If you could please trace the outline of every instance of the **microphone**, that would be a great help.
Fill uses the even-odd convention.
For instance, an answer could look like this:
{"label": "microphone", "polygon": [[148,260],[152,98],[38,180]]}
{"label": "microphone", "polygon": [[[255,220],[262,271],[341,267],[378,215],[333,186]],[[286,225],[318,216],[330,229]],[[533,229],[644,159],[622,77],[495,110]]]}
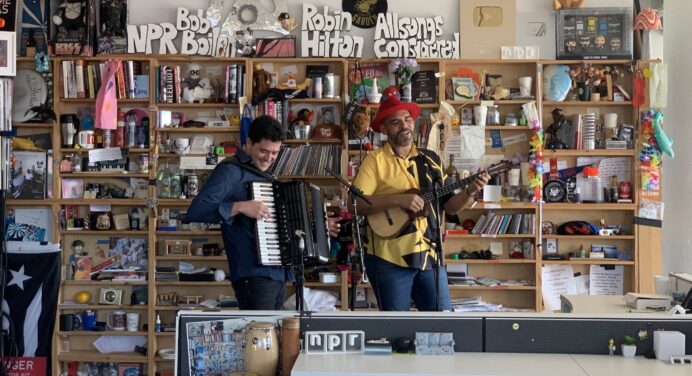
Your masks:
{"label": "microphone", "polygon": [[305,232],[301,230],[296,230],[295,233],[295,235],[299,237],[299,241],[298,246],[301,251],[304,251],[305,249],[305,241],[304,236],[305,238]]}
{"label": "microphone", "polygon": [[372,203],[364,194],[360,189],[345,180],[340,176],[332,171],[329,167],[325,167],[325,171],[334,177],[342,184],[347,187],[349,192],[355,196],[361,199],[368,204],[372,206]]}

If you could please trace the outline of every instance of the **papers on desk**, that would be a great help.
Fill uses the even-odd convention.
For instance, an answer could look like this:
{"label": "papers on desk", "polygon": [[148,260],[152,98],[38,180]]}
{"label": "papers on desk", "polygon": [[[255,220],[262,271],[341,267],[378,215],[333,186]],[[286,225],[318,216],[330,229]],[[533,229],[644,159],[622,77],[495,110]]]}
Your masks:
{"label": "papers on desk", "polygon": [[452,305],[454,312],[485,312],[502,311],[502,305],[491,304],[486,302],[482,300],[480,296],[476,296],[478,297],[468,298],[452,299]]}

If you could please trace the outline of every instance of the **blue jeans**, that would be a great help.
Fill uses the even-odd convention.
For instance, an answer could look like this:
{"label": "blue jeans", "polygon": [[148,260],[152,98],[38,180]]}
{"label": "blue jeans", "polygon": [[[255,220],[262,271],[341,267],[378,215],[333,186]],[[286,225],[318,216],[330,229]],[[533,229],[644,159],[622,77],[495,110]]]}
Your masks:
{"label": "blue jeans", "polygon": [[246,277],[232,282],[232,284],[240,310],[280,310],[284,303],[285,287],[285,283],[276,281],[265,277]]}
{"label": "blue jeans", "polygon": [[[418,310],[423,311],[435,311],[435,281],[434,270],[422,270],[402,267],[384,260],[376,256],[368,254],[365,259],[367,273],[381,311],[409,311],[411,307],[411,300],[413,300]],[[451,304],[446,271],[444,268],[439,268],[439,310],[451,310]]]}

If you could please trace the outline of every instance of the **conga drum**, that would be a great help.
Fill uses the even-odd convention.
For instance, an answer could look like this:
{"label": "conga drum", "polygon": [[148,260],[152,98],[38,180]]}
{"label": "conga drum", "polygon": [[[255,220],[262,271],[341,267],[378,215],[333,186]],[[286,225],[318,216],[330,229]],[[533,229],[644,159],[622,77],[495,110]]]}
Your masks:
{"label": "conga drum", "polygon": [[273,323],[265,322],[251,322],[247,327],[246,337],[245,358],[244,362],[246,371],[262,376],[274,376],[277,370],[279,355],[279,346],[277,334]]}

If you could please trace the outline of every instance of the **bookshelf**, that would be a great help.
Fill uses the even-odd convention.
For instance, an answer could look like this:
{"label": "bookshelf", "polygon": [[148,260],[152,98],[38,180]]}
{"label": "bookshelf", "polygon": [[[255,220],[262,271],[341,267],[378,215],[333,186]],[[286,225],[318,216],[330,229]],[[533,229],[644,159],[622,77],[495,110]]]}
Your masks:
{"label": "bookshelf", "polygon": [[[226,59],[180,56],[134,55],[115,55],[89,58],[57,58],[53,61],[55,89],[53,99],[57,116],[95,106],[94,98],[63,98],[62,61],[84,60],[87,65],[117,59],[140,62],[143,75],[149,74],[149,97],[120,99],[118,105],[127,109],[139,108],[149,116],[148,145],[142,148],[122,148],[122,154],[138,161],[141,155],[147,155],[149,162],[148,172],[60,172],[59,163],[66,155],[88,155],[89,150],[63,145],[59,125],[48,123],[13,123],[20,135],[49,132],[52,145],[48,154],[53,158],[54,174],[49,184],[54,195],[50,199],[7,200],[8,207],[45,207],[55,214],[53,240],[61,243],[64,251],[63,264],[68,265],[72,241],[80,239],[95,251],[99,241],[115,237],[143,239],[148,243],[147,281],[74,281],[66,278],[62,281],[56,323],[60,314],[94,310],[100,322],[112,311],[140,312],[140,330],[127,335],[143,335],[148,339],[148,356],[133,353],[119,354],[99,354],[91,344],[100,332],[62,332],[57,329],[54,335],[54,366],[61,371],[69,361],[117,361],[147,364],[147,374],[172,367],[172,361],[159,358],[158,349],[174,347],[174,335],[155,332],[153,324],[158,313],[164,323],[172,323],[180,307],[157,304],[157,295],[175,292],[180,296],[202,294],[206,297],[233,294],[229,282],[201,282],[155,281],[155,266],[176,267],[181,260],[197,266],[206,265],[227,270],[226,256],[198,256],[194,245],[192,255],[165,255],[166,240],[192,240],[194,244],[221,243],[221,232],[207,229],[157,231],[158,221],[166,209],[184,210],[192,203],[190,198],[158,198],[155,187],[147,184],[145,197],[128,199],[71,199],[61,197],[63,179],[81,179],[86,183],[115,183],[133,178],[149,181],[156,179],[158,169],[164,162],[179,163],[181,156],[173,151],[165,152],[156,146],[167,139],[190,138],[200,134],[212,137],[215,145],[239,140],[239,127],[161,128],[161,111],[185,113],[188,118],[214,116],[217,111],[240,112],[240,105],[235,103],[159,103],[155,77],[160,66],[184,66],[191,62],[217,69],[232,64],[246,66],[246,97],[251,98],[252,67],[256,64],[273,63],[275,72],[295,64],[298,82],[304,79],[308,65],[325,65],[330,73],[340,76],[340,98],[304,98],[287,100],[287,109],[295,111],[304,108],[335,107],[339,113],[334,119],[341,119],[345,94],[349,91],[348,78],[351,61],[342,59]],[[539,218],[558,223],[578,218],[597,223],[602,218],[612,224],[632,224],[640,198],[636,195],[633,203],[618,204],[610,203],[595,204],[510,202],[498,204],[480,202],[462,214],[461,219],[477,219],[485,213],[510,214],[533,214],[536,219],[534,232],[526,234],[446,234],[445,249],[447,266],[466,266],[471,273],[503,280],[527,280],[531,285],[465,286],[451,285],[452,297],[480,296],[489,302],[539,312],[543,306],[541,295],[541,268],[545,265],[571,265],[574,271],[587,275],[590,265],[614,265],[624,267],[624,290],[643,291],[653,268],[648,260],[656,259],[655,250],[643,249],[642,234],[635,227],[623,234],[606,238],[598,236],[570,236],[541,234]],[[533,76],[533,93],[545,128],[550,122],[550,112],[556,105],[572,116],[593,108],[617,113],[620,120],[638,125],[638,114],[629,101],[617,102],[542,101],[541,68],[553,64],[578,64],[582,62],[419,59],[421,69],[445,72],[446,78],[438,82],[437,103],[422,104],[425,113],[435,112],[441,98],[447,98],[447,80],[462,68],[502,75],[506,86],[516,86],[516,78],[523,76]],[[110,205],[112,214],[123,214],[134,208],[148,213],[145,229],[69,230],[61,228],[60,212],[68,206],[76,206],[81,216],[86,216],[91,205]],[[560,254],[582,244],[593,244],[604,240],[632,250],[633,260],[597,260],[591,259],[541,260],[542,239],[557,239]],[[553,157],[575,164],[578,157],[626,157],[631,163],[633,177],[638,168],[638,149],[614,150],[568,150],[544,150],[545,161]],[[339,159],[341,175],[347,176],[349,158],[365,156],[366,150],[348,150],[348,131],[342,124],[343,138],[334,140],[290,139],[285,142],[287,148],[322,146],[340,147]],[[452,259],[451,254],[489,248],[491,242],[502,243],[502,253],[492,260]],[[347,272],[341,272],[341,283],[327,284],[309,281],[306,286],[338,292],[345,310],[349,288]],[[100,288],[114,288],[123,290],[123,303],[116,305],[98,305]],[[528,128],[494,125],[486,127],[486,134],[497,131],[504,137],[530,135]],[[511,155],[528,150],[528,142],[520,142],[501,148],[486,148],[488,155]],[[510,258],[510,243],[521,243],[532,242],[533,257],[520,259]],[[334,179],[323,175],[290,175],[281,179],[302,179],[339,190]],[[516,112],[527,100],[496,100],[502,119],[510,112]],[[148,304],[131,306],[129,302],[132,289],[146,286]],[[78,291],[89,291],[93,297],[88,305],[66,304]],[[457,109],[481,103],[477,101],[458,101],[451,99],[447,101]],[[61,352],[58,345],[65,336],[70,337],[70,352]],[[32,69],[33,60],[18,59],[18,68]],[[146,198],[158,199],[156,211],[147,207]],[[626,65],[630,61],[606,61],[593,64]],[[187,157],[205,157],[205,152],[190,152]],[[220,157],[232,156],[234,152],[224,150]],[[628,75],[622,85],[631,90]],[[632,179],[634,192],[638,191],[637,179]],[[373,112],[379,105],[366,105]],[[358,285],[367,290],[369,285]]]}

